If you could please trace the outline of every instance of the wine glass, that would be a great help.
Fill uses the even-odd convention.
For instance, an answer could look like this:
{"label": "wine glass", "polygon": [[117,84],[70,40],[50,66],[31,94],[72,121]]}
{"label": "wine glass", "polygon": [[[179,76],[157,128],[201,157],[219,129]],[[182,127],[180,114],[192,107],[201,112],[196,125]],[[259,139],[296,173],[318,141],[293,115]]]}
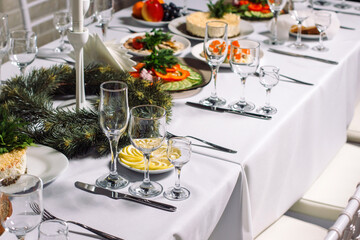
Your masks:
{"label": "wine glass", "polygon": [[71,17],[69,13],[69,12],[64,11],[54,12],[53,24],[54,23],[56,29],[60,34],[60,44],[59,46],[55,48],[55,52],[63,52],[71,49],[65,47],[64,40],[66,30],[70,28],[71,22]]}
{"label": "wine glass", "polygon": [[[1,68],[3,57],[7,54],[9,47],[9,34],[8,19],[8,15],[1,13],[0,14],[0,82],[1,80]],[[0,84],[1,86],[1,81]]]}
{"label": "wine glass", "polygon": [[351,5],[348,4],[344,1],[346,0],[341,0],[341,3],[335,4],[334,3],[334,7],[341,9],[347,9],[351,8]]}
{"label": "wine glass", "polygon": [[214,84],[214,88],[212,92],[211,91],[211,96],[201,100],[200,103],[204,105],[211,106],[218,106],[225,105],[226,100],[217,96],[216,87],[217,76],[220,65],[225,59],[227,55],[227,51],[228,49],[227,45],[228,37],[227,38],[228,27],[227,23],[220,21],[208,21],[206,24],[206,29],[204,43],[204,50],[205,58],[210,67],[212,72],[211,76],[211,80]]}
{"label": "wine glass", "polygon": [[311,14],[311,9],[309,9],[308,4],[308,0],[289,0],[289,11],[291,15],[295,20],[297,23],[297,35],[296,42],[292,43],[293,44],[288,45],[288,47],[300,50],[303,50],[308,49],[308,45],[305,44],[301,42],[301,32],[302,24]]}
{"label": "wine glass", "polygon": [[323,43],[323,35],[325,34],[325,30],[330,26],[331,22],[331,13],[325,12],[320,12],[322,11],[318,12],[315,12],[314,15],[315,26],[316,26],[320,34],[319,35],[319,43],[318,45],[313,47],[312,49],[318,51],[324,52],[330,50],[324,46]]}
{"label": "wine glass", "polygon": [[128,97],[128,88],[126,83],[118,81],[109,81],[101,84],[100,87],[100,96],[99,113],[100,125],[107,138],[109,139],[111,152],[111,161],[110,172],[102,176],[95,181],[97,185],[104,188],[117,189],[122,188],[128,185],[129,181],[118,174],[117,170],[118,148],[118,143],[121,136],[127,128],[129,116]]}
{"label": "wine glass", "polygon": [[187,0],[183,0],[183,7],[181,11],[181,15],[185,16],[188,15],[189,11],[188,13],[188,9]]}
{"label": "wine glass", "polygon": [[[5,178],[0,181],[0,188],[1,202],[8,206],[8,213],[6,217],[1,219],[1,223],[5,230],[15,235],[19,239],[24,239],[26,234],[36,228],[40,223],[42,218],[43,208],[42,194],[43,184],[41,179],[35,176],[27,174],[23,174],[12,178]],[[32,210],[31,206],[37,206],[41,211],[35,212]]]}
{"label": "wine glass", "polygon": [[56,219],[52,220],[48,220],[41,223],[38,228],[38,240],[68,240],[68,231],[69,233],[68,224],[64,221]]}
{"label": "wine glass", "polygon": [[272,40],[268,39],[264,41],[266,44],[275,45],[280,45],[284,43],[284,42],[279,40],[277,37],[278,33],[278,28],[277,24],[278,16],[281,11],[284,7],[287,1],[288,0],[267,0],[267,2],[274,17],[274,31]]}
{"label": "wine glass", "polygon": [[265,105],[257,109],[257,112],[267,115],[271,115],[276,114],[277,110],[276,108],[271,106],[270,103],[270,97],[271,89],[278,84],[279,80],[279,68],[278,68],[274,66],[263,66],[261,67],[260,68],[259,79],[261,84],[266,88],[266,100]]}
{"label": "wine glass", "polygon": [[143,181],[136,182],[128,188],[131,194],[143,197],[153,197],[159,195],[162,191],[163,187],[157,182],[150,181],[149,170],[149,162],[151,153],[162,145],[166,134],[166,112],[164,108],[153,105],[140,105],[131,109],[129,128],[128,131],[131,142],[134,147],[143,153],[145,165],[144,177]]}
{"label": "wine glass", "polygon": [[21,30],[15,30],[10,33],[10,44],[9,57],[13,64],[17,66],[20,70],[23,75],[25,74],[26,67],[31,64],[34,60],[38,51],[37,46],[37,37],[35,33],[31,31]]}
{"label": "wine glass", "polygon": [[258,67],[259,63],[260,45],[258,42],[250,40],[235,40],[231,42],[230,57],[229,61],[232,71],[240,76],[241,84],[240,100],[230,104],[230,108],[240,111],[250,111],[254,109],[255,105],[251,102],[245,101],[245,85],[247,77],[251,74],[255,73]]}
{"label": "wine glass", "polygon": [[113,12],[113,4],[114,6],[113,0],[94,0],[94,13],[102,29],[103,39],[104,42],[105,40],[109,22],[111,21]]}
{"label": "wine glass", "polygon": [[168,189],[164,192],[164,197],[170,200],[182,200],[187,199],[190,195],[190,191],[180,185],[180,176],[183,165],[190,161],[191,153],[191,142],[187,138],[183,137],[173,137],[168,140],[167,157],[172,164],[173,164],[175,168],[175,172],[177,176],[175,186]]}

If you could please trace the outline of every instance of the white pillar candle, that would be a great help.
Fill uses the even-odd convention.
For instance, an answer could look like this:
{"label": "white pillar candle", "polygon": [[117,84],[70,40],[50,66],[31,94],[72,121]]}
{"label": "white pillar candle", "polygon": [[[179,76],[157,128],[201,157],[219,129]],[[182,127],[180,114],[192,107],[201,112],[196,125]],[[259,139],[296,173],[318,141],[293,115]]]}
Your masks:
{"label": "white pillar candle", "polygon": [[83,32],[84,17],[83,14],[83,0],[72,0],[72,9],[73,27],[73,31],[76,32]]}

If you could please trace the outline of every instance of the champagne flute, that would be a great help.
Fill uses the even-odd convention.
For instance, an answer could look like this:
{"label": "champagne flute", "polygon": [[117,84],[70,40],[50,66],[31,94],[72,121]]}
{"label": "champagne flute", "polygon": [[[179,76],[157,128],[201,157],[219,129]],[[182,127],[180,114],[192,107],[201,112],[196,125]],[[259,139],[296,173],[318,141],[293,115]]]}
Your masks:
{"label": "champagne flute", "polygon": [[[7,54],[9,47],[9,32],[8,21],[8,17],[6,14],[0,13],[0,82],[1,80],[1,68],[3,57]],[[0,84],[1,86],[1,81]]]}
{"label": "champagne flute", "polygon": [[204,50],[205,58],[210,67],[212,72],[211,77],[211,81],[213,81],[214,85],[213,91],[211,92],[211,96],[201,100],[200,103],[204,105],[211,106],[218,106],[225,105],[226,100],[217,96],[216,86],[217,76],[220,65],[225,59],[227,55],[227,51],[228,49],[227,45],[228,37],[227,38],[228,27],[227,23],[220,21],[210,21],[206,23],[206,29],[204,43]]}
{"label": "champagne flute", "polygon": [[10,44],[9,57],[13,64],[17,66],[20,70],[23,75],[25,74],[26,67],[31,64],[34,60],[38,51],[37,46],[37,37],[35,33],[31,31],[21,30],[15,30],[10,33]]}
{"label": "champagne flute", "polygon": [[231,42],[230,55],[230,59],[229,61],[232,71],[240,76],[241,84],[240,100],[237,101],[229,105],[232,109],[240,111],[250,111],[254,109],[255,105],[251,102],[245,100],[245,85],[247,77],[251,74],[255,73],[257,68],[258,68],[259,62],[260,45],[258,42],[250,40],[235,40]]}
{"label": "champagne flute", "polygon": [[325,52],[323,51],[328,51],[329,49],[323,45],[323,35],[325,34],[325,30],[330,26],[331,22],[331,13],[325,12],[320,12],[322,11],[318,12],[315,12],[314,15],[315,26],[316,26],[320,34],[319,35],[319,43],[318,45],[313,47],[312,49],[316,51]]}
{"label": "champagne flute", "polygon": [[[1,219],[1,223],[5,230],[17,236],[17,239],[25,239],[26,234],[36,228],[40,223],[42,218],[43,208],[42,194],[43,184],[41,179],[32,175],[24,174],[14,177],[16,178],[5,178],[0,181],[0,192],[2,203],[8,206],[8,213],[6,217]],[[37,205],[41,211],[35,213],[30,206]],[[9,180],[15,182],[9,184]]]}
{"label": "champagne flute", "polygon": [[101,27],[103,36],[103,41],[107,40],[106,39],[106,35],[108,27],[108,25],[112,18],[113,10],[114,3],[113,0],[94,0],[94,13]]}
{"label": "champagne flute", "polygon": [[116,81],[109,81],[101,84],[100,87],[100,96],[99,113],[100,125],[107,138],[109,139],[111,152],[111,163],[110,172],[102,176],[95,181],[97,185],[104,188],[117,189],[122,188],[128,185],[129,181],[118,174],[117,170],[118,148],[118,143],[121,136],[127,128],[129,116],[128,97],[128,87],[124,82]]}
{"label": "champagne flute", "polygon": [[55,52],[63,52],[71,49],[65,47],[64,40],[66,30],[70,28],[71,22],[71,17],[69,13],[69,12],[64,11],[54,12],[53,24],[54,23],[56,29],[60,34],[60,44],[59,46],[55,48]]}
{"label": "champagne flute", "polygon": [[187,199],[190,195],[190,191],[180,185],[180,176],[182,167],[190,160],[191,154],[191,142],[187,138],[183,137],[173,137],[168,140],[167,157],[172,164],[173,164],[175,168],[175,172],[177,176],[175,186],[168,189],[164,192],[164,197],[170,200],[182,200]]}
{"label": "champagne flute", "polygon": [[276,114],[277,110],[276,108],[271,106],[270,103],[270,97],[271,89],[278,84],[279,80],[279,68],[278,68],[274,66],[262,66],[260,69],[259,78],[260,82],[266,89],[266,99],[265,106],[263,106],[257,109],[257,112],[267,115],[271,115]]}
{"label": "champagne flute", "polygon": [[131,109],[131,114],[128,132],[132,145],[137,149],[143,153],[145,164],[144,178],[143,181],[137,182],[129,187],[129,193],[142,197],[153,197],[159,195],[162,191],[163,187],[157,182],[150,181],[149,170],[149,162],[151,153],[162,145],[166,134],[166,110],[162,107],[151,105],[140,105]]}
{"label": "champagne flute", "polygon": [[296,42],[292,43],[293,44],[288,45],[288,47],[300,50],[303,50],[308,49],[308,45],[305,44],[301,42],[301,33],[302,23],[310,16],[311,12],[311,11],[308,7],[308,0],[289,0],[289,11],[292,17],[294,18],[297,23],[297,35]]}
{"label": "champagne flute", "polygon": [[271,40],[269,39],[265,40],[264,42],[271,45],[280,45],[284,43],[284,42],[279,40],[277,36],[278,36],[278,28],[277,24],[278,16],[281,11],[284,7],[287,1],[288,0],[267,0],[267,2],[274,17],[274,31],[273,36]]}

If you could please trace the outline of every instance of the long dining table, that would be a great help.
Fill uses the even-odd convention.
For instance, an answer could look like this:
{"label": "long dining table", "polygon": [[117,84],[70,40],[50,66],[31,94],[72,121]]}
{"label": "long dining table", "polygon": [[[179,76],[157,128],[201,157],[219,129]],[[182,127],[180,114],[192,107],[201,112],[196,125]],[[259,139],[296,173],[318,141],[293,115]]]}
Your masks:
{"label": "long dining table", "polygon": [[[74,183],[78,181],[94,184],[96,179],[109,170],[110,156],[96,158],[89,156],[69,160],[69,167],[44,186],[44,207],[59,218],[80,222],[95,228],[127,240],[161,239],[183,239],[187,240],[220,239],[253,239],[288,210],[306,191],[326,167],[346,140],[346,128],[352,118],[354,107],[360,99],[360,16],[337,13],[341,25],[356,28],[352,30],[340,28],[335,37],[324,44],[331,50],[321,53],[310,49],[318,43],[315,39],[303,39],[311,47],[306,51],[291,50],[286,46],[296,38],[291,37],[283,46],[270,46],[285,51],[290,51],[328,59],[339,62],[334,65],[307,59],[281,55],[268,51],[269,45],[263,44],[263,40],[268,38],[267,21],[250,21],[253,31],[246,38],[260,42],[263,54],[259,65],[274,65],[280,68],[280,73],[313,84],[312,86],[282,81],[272,90],[271,102],[279,111],[269,120],[262,120],[239,115],[208,111],[191,107],[185,104],[187,101],[196,102],[210,95],[213,87],[212,82],[195,93],[173,98],[172,119],[166,128],[172,133],[185,136],[191,135],[237,151],[235,154],[194,146],[190,162],[184,166],[181,176],[182,184],[191,191],[190,198],[184,201],[169,201],[161,195],[151,199],[176,206],[177,212],[168,212],[124,200],[114,200],[103,196],[91,194],[75,188]],[[218,75],[217,93],[230,103],[238,99],[240,91],[240,78],[228,68],[221,67]],[[256,77],[248,77],[246,84],[246,98],[259,106],[263,105],[265,100],[265,89]],[[131,18],[132,8],[127,8],[115,13],[110,25],[123,25],[139,31],[148,31],[153,28],[136,22]],[[165,189],[174,185],[176,174],[172,171],[160,174],[151,175],[151,179],[160,182]],[[70,239],[91,239],[97,236],[70,223]],[[2,65],[2,78],[9,78],[20,73],[15,66],[8,62]],[[132,182],[142,179],[143,175],[120,166],[118,171]],[[130,34],[127,29],[109,29],[107,39],[118,40]],[[37,58],[29,68],[45,67],[52,66],[56,62]],[[188,1],[188,7],[207,11],[206,1]],[[101,30],[95,23],[88,26],[90,33],[101,35]],[[183,58],[194,58],[190,48],[179,56]],[[54,41],[41,48],[53,48],[59,43]],[[36,239],[37,229],[28,234],[29,239]],[[194,46],[202,41],[192,40],[190,45]],[[128,187],[117,191],[128,194]],[[0,238],[10,239],[10,235],[6,233]],[[174,1],[180,7],[183,1]]]}

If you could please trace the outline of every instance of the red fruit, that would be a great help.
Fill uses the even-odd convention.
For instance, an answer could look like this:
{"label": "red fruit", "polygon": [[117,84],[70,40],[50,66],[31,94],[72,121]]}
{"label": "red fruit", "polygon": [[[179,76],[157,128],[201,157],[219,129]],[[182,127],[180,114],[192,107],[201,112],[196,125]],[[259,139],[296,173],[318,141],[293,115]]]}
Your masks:
{"label": "red fruit", "polygon": [[143,43],[138,41],[139,40],[143,39],[142,38],[141,36],[136,36],[138,37],[133,38],[132,44],[133,48],[138,50],[143,48],[144,46],[144,44]]}
{"label": "red fruit", "polygon": [[144,20],[154,22],[158,22],[162,20],[164,13],[162,5],[160,4],[158,0],[147,0],[146,2],[145,0],[141,13],[142,11],[142,16]]}

